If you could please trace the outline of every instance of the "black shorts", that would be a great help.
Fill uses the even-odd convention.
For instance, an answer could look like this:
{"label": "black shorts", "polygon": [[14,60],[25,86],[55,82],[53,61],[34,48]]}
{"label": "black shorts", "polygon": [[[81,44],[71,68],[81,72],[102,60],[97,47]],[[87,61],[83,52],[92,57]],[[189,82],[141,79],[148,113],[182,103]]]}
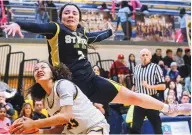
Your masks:
{"label": "black shorts", "polygon": [[116,96],[118,93],[118,92],[122,86],[122,85],[115,82],[111,80],[103,78],[99,76],[95,75],[92,79],[86,82],[87,81],[76,81],[78,80],[73,81],[81,90],[89,99],[93,102],[99,103],[106,104],[110,103]]}

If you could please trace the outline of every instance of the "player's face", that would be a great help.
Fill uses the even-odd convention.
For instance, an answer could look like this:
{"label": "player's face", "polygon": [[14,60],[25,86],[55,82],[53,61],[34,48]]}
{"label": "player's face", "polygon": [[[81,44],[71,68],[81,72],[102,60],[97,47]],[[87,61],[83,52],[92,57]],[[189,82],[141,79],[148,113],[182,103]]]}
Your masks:
{"label": "player's face", "polygon": [[36,65],[34,68],[34,77],[36,81],[36,82],[40,83],[38,82],[49,80],[52,78],[52,72],[48,64],[43,62],[41,62],[37,64]]}
{"label": "player's face", "polygon": [[67,27],[72,30],[76,30],[78,23],[79,25],[79,20],[80,14],[78,10],[75,6],[71,5],[69,5],[65,7],[62,13],[62,17],[61,22]]}
{"label": "player's face", "polygon": [[151,53],[147,50],[143,50],[145,51],[142,51],[140,55],[141,55],[141,61],[143,65],[148,65],[146,64],[150,63],[151,59]]}

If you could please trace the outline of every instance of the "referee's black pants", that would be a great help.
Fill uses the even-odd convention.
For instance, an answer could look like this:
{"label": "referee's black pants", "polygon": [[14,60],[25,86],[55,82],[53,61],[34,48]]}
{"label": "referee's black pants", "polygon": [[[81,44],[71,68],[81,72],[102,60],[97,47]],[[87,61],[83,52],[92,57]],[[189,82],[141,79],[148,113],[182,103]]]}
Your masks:
{"label": "referee's black pants", "polygon": [[133,121],[132,128],[130,130],[130,134],[140,134],[141,132],[141,128],[145,117],[146,115],[151,124],[154,130],[154,133],[157,134],[162,134],[161,124],[161,120],[159,115],[159,111],[155,110],[147,109],[142,108],[138,106],[135,106],[134,108],[133,117]]}

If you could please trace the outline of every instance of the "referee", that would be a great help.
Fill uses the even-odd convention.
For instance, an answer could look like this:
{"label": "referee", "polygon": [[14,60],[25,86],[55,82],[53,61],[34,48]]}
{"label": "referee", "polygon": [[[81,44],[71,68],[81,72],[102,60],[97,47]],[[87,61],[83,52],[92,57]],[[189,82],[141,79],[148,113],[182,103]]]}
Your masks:
{"label": "referee", "polygon": [[[151,96],[155,98],[157,98],[156,93],[157,95],[157,90],[165,90],[166,87],[162,71],[159,65],[155,64],[156,63],[151,63],[151,59],[152,57],[151,52],[147,49],[142,49],[140,52],[141,64],[137,65],[135,68],[133,78],[133,88],[131,89],[135,90],[135,92],[146,94]],[[136,106],[134,107],[133,118],[133,123],[132,128],[130,131],[131,134],[140,134],[141,128],[145,117],[146,115],[148,119],[151,123],[153,127],[155,134],[162,134],[161,124],[161,120],[159,115],[159,111],[155,110],[147,109],[142,108],[138,106]]]}

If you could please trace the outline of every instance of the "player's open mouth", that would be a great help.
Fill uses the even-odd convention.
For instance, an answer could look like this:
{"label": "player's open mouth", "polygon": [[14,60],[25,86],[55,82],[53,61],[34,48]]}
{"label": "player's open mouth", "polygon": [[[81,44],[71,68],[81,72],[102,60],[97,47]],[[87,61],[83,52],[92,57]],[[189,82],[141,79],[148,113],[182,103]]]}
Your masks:
{"label": "player's open mouth", "polygon": [[69,20],[66,22],[70,23],[75,22],[73,20]]}
{"label": "player's open mouth", "polygon": [[37,75],[37,77],[41,77],[45,75],[44,74],[43,72],[38,72]]}

